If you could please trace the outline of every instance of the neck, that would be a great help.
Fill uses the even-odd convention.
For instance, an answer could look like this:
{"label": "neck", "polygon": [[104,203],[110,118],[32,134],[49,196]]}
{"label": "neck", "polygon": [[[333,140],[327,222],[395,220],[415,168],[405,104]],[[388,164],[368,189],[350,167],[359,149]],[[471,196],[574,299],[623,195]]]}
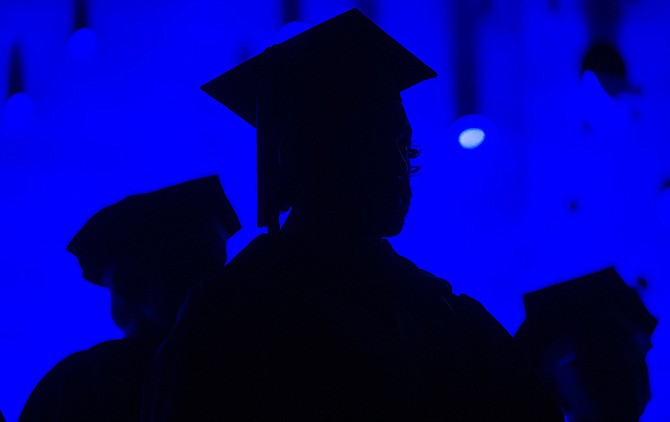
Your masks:
{"label": "neck", "polygon": [[281,233],[292,236],[306,238],[316,241],[332,244],[340,244],[361,245],[381,242],[381,236],[377,236],[370,233],[349,219],[344,217],[340,213],[326,211],[312,212],[298,208],[293,208],[290,213],[281,229]]}

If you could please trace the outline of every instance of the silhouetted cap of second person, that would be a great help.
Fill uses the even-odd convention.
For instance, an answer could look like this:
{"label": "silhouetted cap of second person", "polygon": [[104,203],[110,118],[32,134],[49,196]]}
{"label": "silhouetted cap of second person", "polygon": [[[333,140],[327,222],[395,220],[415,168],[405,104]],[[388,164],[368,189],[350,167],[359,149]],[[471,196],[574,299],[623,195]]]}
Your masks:
{"label": "silhouetted cap of second person", "polygon": [[[211,262],[219,262],[225,254],[225,240],[241,229],[239,220],[222,189],[218,176],[209,176],[151,192],[130,196],[117,203],[102,209],[88,221],[69,243],[67,249],[78,258],[83,271],[83,277],[94,284],[103,285],[103,275],[110,265],[125,267],[127,272],[149,268],[169,276],[163,278],[189,287],[200,278],[205,276],[207,269],[212,267]],[[139,283],[148,281],[134,275],[132,282],[117,286],[127,298],[132,300],[140,288]]]}
{"label": "silhouetted cap of second person", "polygon": [[[323,134],[331,122],[340,122],[341,118],[355,110],[386,102],[400,101],[400,92],[422,81],[437,76],[435,72],[356,9],[352,9],[265,51],[204,85],[202,89],[257,129],[259,213],[259,227],[278,228],[277,216],[280,209],[287,207],[279,185],[282,179],[279,167],[285,164],[278,154],[278,149],[329,152]],[[339,145],[341,151],[350,151],[361,154],[374,137],[356,140],[354,145]],[[312,175],[303,172],[302,177],[308,178]],[[341,143],[350,141],[344,136]],[[289,146],[287,142],[298,143]]]}

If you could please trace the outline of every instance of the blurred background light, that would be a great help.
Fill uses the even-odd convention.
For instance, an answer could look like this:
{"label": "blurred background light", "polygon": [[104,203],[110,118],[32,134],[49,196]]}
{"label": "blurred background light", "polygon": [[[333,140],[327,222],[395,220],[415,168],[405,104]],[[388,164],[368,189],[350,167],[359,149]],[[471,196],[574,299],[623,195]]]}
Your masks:
{"label": "blurred background light", "polygon": [[581,73],[591,72],[596,76],[605,92],[611,96],[616,96],[622,93],[635,93],[637,90],[630,82],[627,77],[626,65],[623,58],[615,45],[607,42],[596,42],[589,47],[582,61]]}
{"label": "blurred background light", "polygon": [[603,86],[599,77],[591,70],[585,70],[581,76],[581,85],[583,90],[585,94],[590,96],[594,98],[606,99],[609,95]]}
{"label": "blurred background light", "polygon": [[449,129],[449,142],[453,142],[453,140],[457,140],[459,144],[462,148],[471,150],[481,146],[485,140],[490,141],[495,130],[495,124],[487,117],[480,114],[470,114],[459,118],[452,122]]}
{"label": "blurred background light", "polygon": [[33,101],[30,95],[23,92],[19,92],[12,95],[4,104],[0,120],[3,133],[9,136],[18,136],[26,131],[31,121],[33,112]]}
{"label": "blurred background light", "polygon": [[478,147],[484,140],[486,136],[485,132],[479,128],[470,128],[461,132],[459,136],[459,142],[462,147],[468,149],[472,149]]}
{"label": "blurred background light", "polygon": [[68,49],[71,55],[75,60],[82,61],[89,60],[93,55],[96,48],[97,40],[96,34],[91,27],[89,13],[90,15],[88,0],[75,0],[72,11],[73,15],[71,36],[68,41]]}
{"label": "blurred background light", "polygon": [[289,39],[298,34],[306,30],[310,27],[307,23],[299,21],[294,21],[286,24],[280,27],[273,39],[273,44],[278,44]]}
{"label": "blurred background light", "polygon": [[670,235],[670,181],[664,183],[658,195],[656,205],[656,209],[657,217],[660,227],[664,234],[664,236]]}
{"label": "blurred background light", "polygon": [[25,91],[25,78],[22,47],[17,43],[12,46],[10,53],[9,60],[7,86],[7,97],[2,106],[0,118],[0,129],[1,133],[7,136],[20,136],[27,128],[30,122],[33,111],[33,103],[32,99]]}
{"label": "blurred background light", "polygon": [[68,43],[68,50],[73,58],[80,61],[85,61],[90,59],[93,55],[95,51],[97,43],[96,33],[91,28],[85,27],[77,30],[70,36]]}

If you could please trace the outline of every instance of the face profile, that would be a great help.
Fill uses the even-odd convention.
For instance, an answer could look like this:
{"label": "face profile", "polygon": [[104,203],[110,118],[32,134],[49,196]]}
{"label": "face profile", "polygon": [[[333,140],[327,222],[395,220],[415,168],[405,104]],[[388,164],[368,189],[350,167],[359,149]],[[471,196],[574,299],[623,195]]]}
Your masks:
{"label": "face profile", "polygon": [[[108,289],[111,297],[111,315],[115,325],[124,333],[124,338],[135,339],[162,339],[168,334],[174,325],[179,307],[188,290],[188,284],[177,288],[179,280],[174,279],[163,272],[142,264],[140,257],[127,257],[112,264],[106,266],[100,281],[102,285]],[[223,267],[224,261],[219,265]],[[221,261],[225,260],[224,254]]]}
{"label": "face profile", "polygon": [[410,174],[411,129],[401,102],[394,100],[371,105],[310,126],[317,128],[300,136],[319,139],[305,148],[306,140],[300,139],[287,141],[280,147],[283,170],[292,175],[285,183],[290,186],[294,193],[289,201],[293,209],[309,215],[315,219],[338,225],[338,230],[368,237],[387,237],[397,235],[401,230],[411,201]]}
{"label": "face profile", "polygon": [[350,164],[351,171],[345,173],[344,177],[350,177],[349,184],[350,191],[359,203],[358,208],[351,211],[361,213],[362,225],[370,228],[369,234],[373,236],[388,237],[399,234],[402,229],[405,218],[409,210],[411,197],[410,178],[410,163],[411,129],[403,108],[399,101],[384,103],[368,113],[361,113],[360,118],[368,123],[358,136],[363,136],[367,139],[359,143],[353,140],[354,145],[361,145],[359,150],[356,146],[350,155],[354,162]]}

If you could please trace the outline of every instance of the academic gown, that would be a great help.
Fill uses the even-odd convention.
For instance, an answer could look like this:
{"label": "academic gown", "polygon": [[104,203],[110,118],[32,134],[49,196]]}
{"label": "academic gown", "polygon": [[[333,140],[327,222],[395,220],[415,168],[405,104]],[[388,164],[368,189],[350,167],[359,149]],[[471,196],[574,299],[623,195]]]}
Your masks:
{"label": "academic gown", "polygon": [[187,299],[175,330],[155,355],[147,386],[143,421],[294,420],[436,420],[459,421],[563,421],[562,415],[545,391],[511,336],[478,302],[464,295],[454,296],[448,283],[416,267],[408,260],[398,255],[385,239],[363,246],[342,247],[281,235],[262,235],[251,243],[228,265],[221,276],[202,283]]}
{"label": "academic gown", "polygon": [[155,341],[131,340],[125,339],[104,342],[89,349],[72,354],[56,365],[39,383],[31,394],[22,411],[19,422],[130,422],[140,420],[144,380],[150,360],[159,343]]}

